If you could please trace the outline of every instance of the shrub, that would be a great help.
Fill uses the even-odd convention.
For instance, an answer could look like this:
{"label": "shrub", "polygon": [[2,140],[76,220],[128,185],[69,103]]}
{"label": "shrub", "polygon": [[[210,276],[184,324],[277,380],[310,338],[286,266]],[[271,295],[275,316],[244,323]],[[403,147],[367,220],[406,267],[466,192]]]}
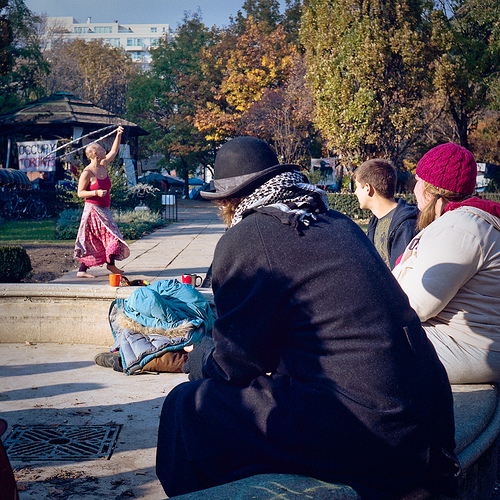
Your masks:
{"label": "shrub", "polygon": [[124,238],[128,240],[133,240],[138,239],[148,232],[165,225],[165,222],[159,213],[149,210],[145,210],[143,211],[137,211],[114,212],[113,216]]}
{"label": "shrub", "polygon": [[56,233],[55,238],[64,240],[75,239],[77,235],[83,210],[78,208],[71,209],[66,209],[60,213],[59,218],[56,224]]}
{"label": "shrub", "polygon": [[417,204],[417,201],[415,195],[412,193],[402,193],[400,194],[396,194],[396,198],[401,198],[409,204]]}
{"label": "shrub", "polygon": [[367,219],[371,217],[371,212],[368,210],[362,210],[360,209],[358,200],[355,194],[351,193],[328,193],[328,197],[330,205],[330,208],[346,215],[352,219]]}
{"label": "shrub", "polygon": [[[127,211],[118,211],[112,210],[113,217],[119,228],[124,239],[129,240],[133,240],[138,239],[148,232],[166,224],[162,218],[160,213],[148,210],[140,211],[129,210]],[[79,209],[67,209],[61,213],[56,225],[56,239],[75,239],[77,235],[83,210]]]}
{"label": "shrub", "polygon": [[480,193],[479,196],[480,198],[487,199],[497,202],[500,202],[500,193]]}
{"label": "shrub", "polygon": [[135,184],[137,185],[127,187],[127,197],[130,203],[129,208],[133,208],[139,204],[143,204],[153,211],[161,211],[162,207],[161,200],[161,194],[159,189],[150,184],[142,183]]}
{"label": "shrub", "polygon": [[[369,219],[372,214],[370,210],[360,210],[358,199],[354,193],[329,193],[327,194],[330,204],[330,208],[342,213],[354,220],[363,219]],[[414,194],[396,194],[396,198],[402,198],[408,203],[415,204],[416,200]]]}
{"label": "shrub", "polygon": [[30,259],[25,249],[20,246],[0,246],[0,283],[16,283],[27,277],[32,272],[32,267]]}

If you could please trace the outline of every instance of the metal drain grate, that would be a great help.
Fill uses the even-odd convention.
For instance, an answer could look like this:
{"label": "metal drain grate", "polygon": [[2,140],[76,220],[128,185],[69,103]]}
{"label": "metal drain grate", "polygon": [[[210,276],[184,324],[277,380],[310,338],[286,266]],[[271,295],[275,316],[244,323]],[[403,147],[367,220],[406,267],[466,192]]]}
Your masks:
{"label": "metal drain grate", "polygon": [[16,426],[4,442],[10,460],[88,460],[102,458],[110,458],[122,425],[113,424],[100,426],[74,426],[70,425],[50,426]]}

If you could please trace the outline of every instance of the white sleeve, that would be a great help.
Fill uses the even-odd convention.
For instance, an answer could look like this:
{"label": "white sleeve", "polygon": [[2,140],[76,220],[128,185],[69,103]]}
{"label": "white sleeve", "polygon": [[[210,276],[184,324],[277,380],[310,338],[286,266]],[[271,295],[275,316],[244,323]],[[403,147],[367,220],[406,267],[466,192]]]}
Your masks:
{"label": "white sleeve", "polygon": [[421,321],[425,321],[439,314],[455,296],[459,290],[471,277],[475,275],[483,259],[481,245],[475,235],[454,225],[437,224],[439,218],[423,232],[416,248],[412,251],[410,256],[394,269],[394,274],[400,285],[409,298],[410,304],[417,313]]}

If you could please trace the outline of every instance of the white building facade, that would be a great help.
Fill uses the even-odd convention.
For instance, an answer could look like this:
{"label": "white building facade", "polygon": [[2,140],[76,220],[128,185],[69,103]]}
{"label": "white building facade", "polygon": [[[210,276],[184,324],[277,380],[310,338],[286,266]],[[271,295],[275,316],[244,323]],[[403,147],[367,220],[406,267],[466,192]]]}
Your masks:
{"label": "white building facade", "polygon": [[149,64],[151,60],[149,49],[157,45],[161,37],[167,36],[169,40],[172,35],[169,24],[120,24],[117,20],[110,23],[92,23],[90,16],[85,23],[79,23],[72,17],[47,17],[44,37],[46,42],[45,48],[49,49],[52,40],[70,40],[81,39],[87,41],[100,40],[112,47],[121,47],[130,54],[134,62]]}

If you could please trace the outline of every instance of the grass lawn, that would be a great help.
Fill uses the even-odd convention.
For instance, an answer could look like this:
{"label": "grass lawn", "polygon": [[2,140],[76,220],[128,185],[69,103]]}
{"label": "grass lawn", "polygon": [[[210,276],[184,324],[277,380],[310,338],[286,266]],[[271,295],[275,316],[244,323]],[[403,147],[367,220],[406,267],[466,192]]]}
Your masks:
{"label": "grass lawn", "polygon": [[3,221],[0,225],[0,243],[5,244],[21,244],[46,242],[68,244],[60,240],[55,240],[55,236],[56,218],[52,219],[44,219],[39,221],[31,220]]}
{"label": "grass lawn", "polygon": [[[4,221],[0,223],[0,244],[18,245],[27,244],[32,244],[49,243],[52,245],[67,245],[68,240],[55,240],[56,218],[50,219],[44,219],[40,221],[30,220]],[[366,233],[367,224],[358,224]],[[133,242],[129,240],[128,243]]]}
{"label": "grass lawn", "polygon": [[[33,220],[2,221],[0,224],[0,245],[15,245],[38,244],[46,244],[50,243],[51,246],[66,246],[73,240],[67,240],[55,239],[56,224],[57,218],[44,219],[39,221]],[[129,245],[136,240],[126,240]]]}

